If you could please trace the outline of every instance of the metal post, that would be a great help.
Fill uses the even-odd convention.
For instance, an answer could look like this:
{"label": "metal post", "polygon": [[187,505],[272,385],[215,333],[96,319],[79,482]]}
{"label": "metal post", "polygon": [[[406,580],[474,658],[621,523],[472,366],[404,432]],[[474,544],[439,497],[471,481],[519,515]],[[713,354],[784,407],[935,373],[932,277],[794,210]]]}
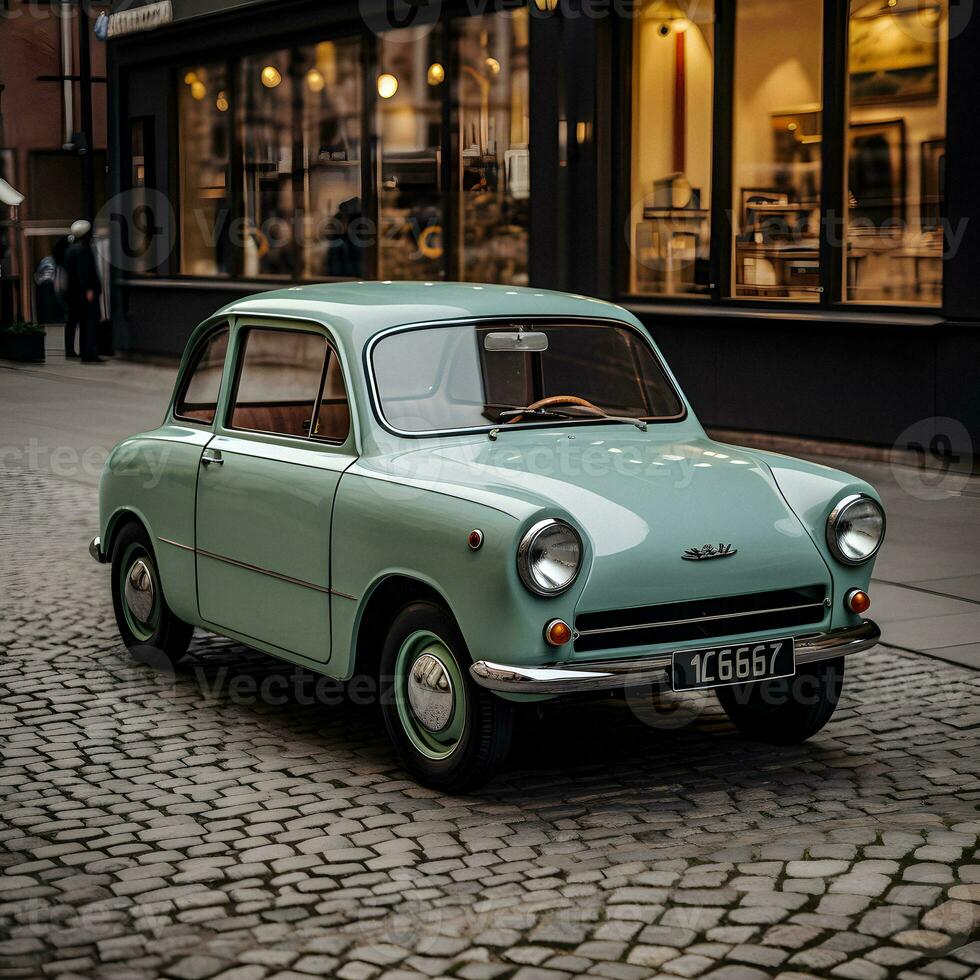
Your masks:
{"label": "metal post", "polygon": [[94,134],[93,129],[92,82],[90,43],[90,26],[86,0],[78,0],[80,115],[81,132],[83,144],[80,148],[82,168],[84,218],[94,222],[95,214],[95,181],[93,151]]}

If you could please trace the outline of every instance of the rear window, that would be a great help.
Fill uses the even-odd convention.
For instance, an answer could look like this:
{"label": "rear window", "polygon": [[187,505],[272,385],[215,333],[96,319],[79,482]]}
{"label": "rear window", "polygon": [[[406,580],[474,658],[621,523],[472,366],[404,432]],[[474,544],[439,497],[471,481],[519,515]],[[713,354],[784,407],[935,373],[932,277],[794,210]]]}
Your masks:
{"label": "rear window", "polygon": [[214,422],[224,364],[228,346],[229,332],[228,327],[222,327],[208,337],[200,347],[193,361],[176,404],[175,415],[182,419],[210,425]]}

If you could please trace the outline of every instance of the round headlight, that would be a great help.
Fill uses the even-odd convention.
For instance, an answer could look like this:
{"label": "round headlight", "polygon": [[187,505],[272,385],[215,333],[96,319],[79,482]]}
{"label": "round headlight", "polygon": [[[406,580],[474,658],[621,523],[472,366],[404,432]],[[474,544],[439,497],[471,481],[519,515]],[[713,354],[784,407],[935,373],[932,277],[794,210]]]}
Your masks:
{"label": "round headlight", "polygon": [[843,498],[828,517],[827,540],[832,554],[840,561],[846,564],[860,564],[871,558],[877,551],[883,539],[885,528],[885,516],[882,508],[875,500],[864,495],[858,494]]}
{"label": "round headlight", "polygon": [[518,549],[517,564],[520,577],[526,587],[537,595],[554,596],[566,591],[574,582],[580,567],[582,552],[581,540],[577,532],[565,522],[553,519],[548,519],[532,526],[522,539]]}

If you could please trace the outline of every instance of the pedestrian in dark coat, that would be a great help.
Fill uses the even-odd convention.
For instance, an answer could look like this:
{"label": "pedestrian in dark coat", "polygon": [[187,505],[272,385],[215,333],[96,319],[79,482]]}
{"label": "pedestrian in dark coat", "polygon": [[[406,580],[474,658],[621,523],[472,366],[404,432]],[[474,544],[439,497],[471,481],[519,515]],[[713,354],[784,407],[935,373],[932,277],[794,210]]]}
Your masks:
{"label": "pedestrian in dark coat", "polygon": [[91,224],[84,220],[78,220],[71,225],[72,241],[65,252],[64,265],[67,276],[67,299],[68,313],[65,329],[65,345],[66,357],[78,357],[74,350],[76,326],[79,331],[79,344],[82,362],[101,363],[98,353],[97,341],[101,293],[102,289],[98,274],[96,258],[91,243]]}

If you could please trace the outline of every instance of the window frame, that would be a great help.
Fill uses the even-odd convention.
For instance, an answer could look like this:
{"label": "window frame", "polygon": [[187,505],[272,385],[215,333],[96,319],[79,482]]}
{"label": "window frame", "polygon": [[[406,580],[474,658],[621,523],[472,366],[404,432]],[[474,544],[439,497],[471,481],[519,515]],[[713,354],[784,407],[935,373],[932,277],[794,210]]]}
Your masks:
{"label": "window frame", "polygon": [[[232,349],[232,323],[228,320],[220,320],[201,337],[187,361],[186,366],[179,376],[174,395],[171,416],[174,421],[194,425],[209,430],[213,430],[221,412],[222,398],[225,386],[225,373],[227,368],[229,355]],[[228,333],[228,340],[223,362],[213,417],[209,422],[182,415],[178,411],[190,385],[192,379],[209,344],[221,332]]]}
{"label": "window frame", "polygon": [[[172,259],[177,273],[164,278],[195,282],[215,280],[231,283],[244,280],[245,253],[239,236],[232,236],[229,252],[229,272],[200,275],[183,272],[183,202],[179,158],[183,150],[179,122],[180,74],[191,63],[223,66],[231,110],[224,114],[229,154],[229,221],[243,221],[245,213],[244,174],[244,135],[239,113],[241,59],[243,55],[273,53],[327,41],[356,43],[360,57],[361,86],[360,125],[360,194],[362,215],[380,229],[380,134],[376,77],[379,70],[379,38],[362,25],[343,20],[300,36],[289,32],[257,40],[234,51],[227,47],[216,51],[190,49],[172,62],[169,93],[174,149],[170,159],[171,183],[175,190],[177,238]],[[456,47],[457,25],[472,16],[506,15],[527,7],[532,26],[537,19],[533,0],[489,0],[475,12],[449,5],[419,11],[412,26],[434,26],[440,33],[438,53],[446,72],[440,103],[440,172],[443,240],[442,281],[459,281],[464,230],[461,223],[462,202],[454,191],[462,176],[458,129],[460,73]],[[363,271],[361,276],[293,275],[291,281],[302,283],[352,281],[357,278],[380,278],[380,248],[376,233],[363,247]],[[535,204],[529,207],[527,268],[532,282],[536,263],[533,236]],[[529,148],[533,180],[536,101],[532,84],[529,104],[531,116]],[[247,277],[249,282],[279,285],[291,277],[260,275]],[[162,274],[158,271],[130,274],[130,278],[156,278]],[[529,28],[529,64],[533,47],[534,27]],[[126,152],[125,168],[132,167],[131,154]],[[550,202],[550,195],[538,195]],[[126,126],[133,117],[125,116]]]}
{"label": "window frame", "polygon": [[[355,427],[354,414],[351,408],[350,390],[339,349],[329,334],[319,325],[302,321],[291,322],[287,325],[276,325],[248,320],[238,320],[235,333],[232,374],[228,397],[221,413],[221,429],[237,438],[260,436],[282,439],[309,446],[330,446],[336,448],[346,446],[350,441]],[[316,391],[311,401],[310,416],[310,432],[305,436],[266,430],[245,428],[232,425],[232,421],[248,344],[248,333],[253,330],[318,336],[324,340],[325,349]],[[322,397],[331,358],[337,358],[349,414],[348,430],[342,440],[313,435],[322,405]]]}
{"label": "window frame", "polygon": [[[949,283],[945,253],[942,257],[942,290],[937,304],[909,302],[866,302],[847,299],[845,278],[848,116],[849,0],[822,0],[821,69],[822,134],[820,188],[819,286],[817,300],[767,299],[734,296],[734,231],[730,217],[734,189],[733,158],[736,17],[739,0],[715,0],[715,20],[709,265],[711,289],[702,295],[641,294],[630,292],[631,251],[622,229],[630,227],[633,105],[632,86],[635,53],[632,17],[616,18],[612,49],[620,67],[614,99],[620,110],[614,112],[613,144],[619,151],[620,164],[611,192],[613,212],[620,220],[613,223],[613,282],[617,299],[633,306],[652,304],[777,313],[910,314],[941,315]],[[947,118],[951,100],[947,95]]]}
{"label": "window frame", "polygon": [[[385,415],[374,369],[374,351],[381,341],[392,335],[426,329],[498,326],[514,329],[515,317],[486,316],[449,320],[425,321],[399,325],[385,329],[373,335],[363,349],[363,369],[367,384],[371,409],[378,424],[387,432],[400,438],[417,439],[428,439],[448,436],[487,433],[501,428],[501,423],[489,423],[485,425],[433,430],[411,431],[399,429],[391,424]],[[634,335],[648,350],[662,371],[665,380],[681,406],[682,412],[675,416],[655,418],[648,421],[648,425],[675,424],[684,422],[690,415],[688,404],[662,356],[651,339],[633,325],[625,321],[607,317],[539,315],[518,318],[522,324],[554,325],[558,326],[579,323],[583,325],[604,325],[620,328]],[[551,419],[539,422],[522,422],[514,425],[515,430],[563,427],[581,425],[586,419]],[[592,425],[615,424],[597,419]]]}

